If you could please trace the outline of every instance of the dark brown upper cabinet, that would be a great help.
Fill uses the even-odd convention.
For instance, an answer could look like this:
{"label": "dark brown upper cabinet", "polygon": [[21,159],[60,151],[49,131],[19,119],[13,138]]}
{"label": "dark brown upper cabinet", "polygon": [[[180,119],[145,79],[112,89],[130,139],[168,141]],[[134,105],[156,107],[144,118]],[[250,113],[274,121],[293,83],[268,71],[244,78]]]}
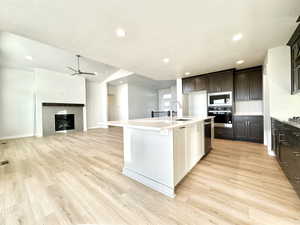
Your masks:
{"label": "dark brown upper cabinet", "polygon": [[291,93],[294,94],[300,93],[300,26],[299,24],[296,30],[292,36],[288,44],[291,48]]}
{"label": "dark brown upper cabinet", "polygon": [[262,68],[260,65],[259,67],[255,67],[253,68],[236,71],[235,76],[235,100],[238,101],[263,100],[262,93],[263,87],[262,74]]}
{"label": "dark brown upper cabinet", "polygon": [[183,78],[182,83],[182,89],[184,94],[190,93],[190,92],[206,90],[211,93],[214,92],[224,92],[233,91],[233,83],[234,69],[229,69],[231,70],[228,70],[217,72],[201,75],[185,78]]}
{"label": "dark brown upper cabinet", "polygon": [[185,94],[195,91],[196,85],[195,78],[193,77],[189,77],[191,78],[186,78],[182,80],[182,89],[184,94]]}
{"label": "dark brown upper cabinet", "polygon": [[207,90],[209,86],[209,78],[207,77],[203,77],[199,76],[195,78],[195,89],[198,91]]}
{"label": "dark brown upper cabinet", "polygon": [[209,75],[209,87],[208,92],[212,93],[217,92],[224,92],[233,91],[233,78],[234,70],[227,70],[229,71],[224,71],[213,73]]}
{"label": "dark brown upper cabinet", "polygon": [[201,76],[197,76],[186,78],[183,79],[182,82],[183,93],[186,94],[191,92],[198,91],[207,90],[209,87],[209,81],[208,77],[199,75]]}

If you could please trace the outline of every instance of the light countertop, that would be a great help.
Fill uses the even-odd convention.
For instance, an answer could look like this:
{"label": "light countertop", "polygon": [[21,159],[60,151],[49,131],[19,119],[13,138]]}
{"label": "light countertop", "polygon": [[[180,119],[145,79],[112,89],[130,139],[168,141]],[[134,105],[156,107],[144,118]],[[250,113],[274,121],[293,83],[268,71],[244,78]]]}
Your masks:
{"label": "light countertop", "polygon": [[126,127],[133,128],[150,130],[154,130],[158,131],[166,129],[171,129],[182,126],[191,125],[191,124],[203,121],[207,119],[212,119],[215,117],[210,116],[206,117],[182,117],[178,118],[191,119],[187,121],[177,121],[176,122],[175,117],[173,121],[171,121],[170,118],[161,118],[163,117],[157,118],[150,118],[140,119],[121,121],[109,121],[104,124],[111,126]]}
{"label": "light countertop", "polygon": [[263,116],[263,114],[261,113],[236,113],[232,115],[236,116]]}
{"label": "light countertop", "polygon": [[281,122],[294,127],[300,129],[300,124],[292,121],[287,120],[289,119],[286,120],[281,118],[280,120],[280,118],[272,117],[272,118],[277,120]]}

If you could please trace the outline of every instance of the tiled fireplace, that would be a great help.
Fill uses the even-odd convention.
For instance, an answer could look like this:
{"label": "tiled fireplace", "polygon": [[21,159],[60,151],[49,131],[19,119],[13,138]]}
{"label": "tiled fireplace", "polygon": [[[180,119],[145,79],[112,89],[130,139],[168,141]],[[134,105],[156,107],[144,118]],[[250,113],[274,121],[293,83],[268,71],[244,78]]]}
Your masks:
{"label": "tiled fireplace", "polygon": [[72,131],[83,131],[83,110],[84,104],[75,104],[55,103],[42,103],[42,120],[43,132],[43,136],[48,136],[60,132],[66,133]]}

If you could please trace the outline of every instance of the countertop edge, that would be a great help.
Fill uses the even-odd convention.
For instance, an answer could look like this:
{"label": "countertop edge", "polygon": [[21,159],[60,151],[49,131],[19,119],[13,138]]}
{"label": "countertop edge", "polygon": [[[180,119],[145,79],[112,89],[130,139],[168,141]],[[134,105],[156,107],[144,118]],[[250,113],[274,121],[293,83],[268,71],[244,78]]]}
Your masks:
{"label": "countertop edge", "polygon": [[[209,119],[213,119],[214,117],[209,116],[207,117],[201,118],[190,121],[187,121],[179,124],[169,125],[168,125],[164,127],[160,127],[148,126],[138,125],[122,124],[122,122],[118,123],[112,121],[110,122],[104,122],[103,125],[114,126],[119,127],[123,127],[138,129],[146,130],[161,131],[165,130],[172,129],[179,127],[191,125],[195,123],[198,123]],[[136,120],[131,120],[134,121]],[[137,120],[136,122],[138,122]]]}
{"label": "countertop edge", "polygon": [[271,117],[271,118],[276,120],[280,122],[291,126],[295,128],[300,129],[300,124],[294,123],[296,122],[288,121],[274,117]]}

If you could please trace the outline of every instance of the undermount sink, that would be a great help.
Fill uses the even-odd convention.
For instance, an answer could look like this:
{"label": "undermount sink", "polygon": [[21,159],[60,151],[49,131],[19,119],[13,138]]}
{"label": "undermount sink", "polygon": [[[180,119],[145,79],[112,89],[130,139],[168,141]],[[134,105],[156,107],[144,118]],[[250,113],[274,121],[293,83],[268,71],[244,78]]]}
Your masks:
{"label": "undermount sink", "polygon": [[183,118],[177,118],[176,121],[191,121],[193,119]]}

